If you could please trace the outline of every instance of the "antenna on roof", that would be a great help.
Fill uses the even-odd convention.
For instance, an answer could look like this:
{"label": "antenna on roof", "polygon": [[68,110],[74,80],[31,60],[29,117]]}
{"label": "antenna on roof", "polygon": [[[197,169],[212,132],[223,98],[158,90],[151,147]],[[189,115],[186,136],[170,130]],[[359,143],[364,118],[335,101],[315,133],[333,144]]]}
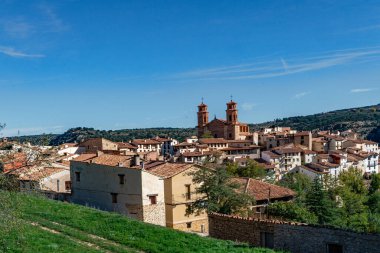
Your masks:
{"label": "antenna on roof", "polygon": [[204,103],[204,97],[201,98],[202,104]]}
{"label": "antenna on roof", "polygon": [[231,102],[233,101],[233,96],[231,95],[230,94]]}

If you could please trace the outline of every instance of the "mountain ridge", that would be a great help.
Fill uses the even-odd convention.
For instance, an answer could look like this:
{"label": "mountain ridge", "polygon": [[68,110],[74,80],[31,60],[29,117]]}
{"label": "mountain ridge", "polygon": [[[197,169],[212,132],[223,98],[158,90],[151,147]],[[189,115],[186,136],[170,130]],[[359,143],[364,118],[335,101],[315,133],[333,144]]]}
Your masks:
{"label": "mountain ridge", "polygon": [[[299,131],[316,131],[321,130],[344,131],[350,129],[358,133],[361,138],[365,138],[373,141],[380,142],[380,104],[346,109],[342,109],[326,112],[303,116],[287,117],[257,124],[248,124],[252,130],[257,130],[261,128],[275,126],[285,126],[290,127]],[[189,136],[196,135],[196,128],[182,128],[164,127],[150,128],[132,129],[110,130],[97,130],[93,128],[83,127],[76,127],[68,130],[62,134],[47,134],[31,136],[12,137],[11,140],[17,139],[24,142],[29,140],[32,144],[47,145],[58,145],[68,142],[78,142],[86,138],[101,137],[109,139],[113,141],[122,141],[126,142],[136,138],[151,138],[157,136],[168,136],[182,141]]]}

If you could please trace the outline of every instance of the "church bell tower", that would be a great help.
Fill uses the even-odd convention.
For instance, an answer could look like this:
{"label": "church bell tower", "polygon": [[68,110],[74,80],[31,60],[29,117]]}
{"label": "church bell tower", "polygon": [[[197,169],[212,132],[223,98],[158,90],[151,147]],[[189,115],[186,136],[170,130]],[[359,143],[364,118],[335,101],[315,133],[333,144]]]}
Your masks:
{"label": "church bell tower", "polygon": [[199,106],[198,104],[198,110],[197,114],[198,118],[198,127],[197,125],[198,131],[198,136],[202,136],[204,133],[205,127],[208,123],[209,121],[209,117],[208,106],[203,102],[203,98],[202,97],[202,102]]}
{"label": "church bell tower", "polygon": [[237,103],[235,102],[231,99],[231,101],[227,103],[226,118],[228,124],[230,124],[234,125],[238,123],[238,116]]}

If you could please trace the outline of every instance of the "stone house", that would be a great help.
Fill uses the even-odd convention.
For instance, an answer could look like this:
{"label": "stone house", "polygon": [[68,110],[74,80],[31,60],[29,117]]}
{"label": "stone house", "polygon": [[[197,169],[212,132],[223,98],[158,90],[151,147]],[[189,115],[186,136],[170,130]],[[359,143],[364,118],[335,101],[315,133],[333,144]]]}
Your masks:
{"label": "stone house", "polygon": [[186,212],[190,205],[201,196],[195,193],[196,186],[193,182],[193,178],[191,174],[200,168],[198,165],[181,163],[152,162],[145,164],[145,170],[155,175],[159,176],[164,179],[165,200],[166,222],[166,226],[172,228],[184,231],[203,233],[208,233],[208,222],[207,213],[203,212],[199,214],[187,214]]}
{"label": "stone house", "polygon": [[154,224],[164,226],[166,225],[165,213],[164,190],[164,183],[161,177],[154,174],[144,169],[144,165],[140,161],[139,155],[134,157],[108,154],[103,154],[99,156],[93,156],[87,155],[87,157],[80,156],[72,161],[70,166],[72,187],[72,194],[71,198],[72,202],[108,211],[114,211],[135,219]]}
{"label": "stone house", "polygon": [[84,141],[79,144],[79,148],[84,148],[84,152],[89,153],[95,153],[98,151],[116,151],[118,150],[118,146],[117,143],[111,141],[103,138],[91,138],[89,139]]}

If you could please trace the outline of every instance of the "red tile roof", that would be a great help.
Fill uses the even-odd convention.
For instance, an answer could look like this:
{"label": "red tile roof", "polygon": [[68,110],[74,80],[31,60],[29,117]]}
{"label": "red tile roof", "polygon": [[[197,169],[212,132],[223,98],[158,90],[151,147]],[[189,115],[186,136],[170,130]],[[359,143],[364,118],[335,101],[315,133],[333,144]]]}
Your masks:
{"label": "red tile roof", "polygon": [[233,182],[238,182],[241,186],[240,190],[255,198],[256,201],[261,201],[271,199],[271,200],[288,198],[292,198],[297,194],[293,190],[283,187],[268,183],[257,180],[250,178],[232,178]]}
{"label": "red tile roof", "polygon": [[199,143],[202,144],[226,144],[229,142],[223,138],[201,138],[200,140],[199,138]]}
{"label": "red tile roof", "polygon": [[172,177],[189,169],[194,167],[196,166],[192,164],[178,163],[170,163],[162,162],[160,163],[156,163],[155,166],[144,165],[144,170],[154,175],[164,178],[168,178]]}
{"label": "red tile roof", "polygon": [[155,140],[149,139],[134,139],[131,143],[135,145],[155,145],[160,144],[160,142]]}

